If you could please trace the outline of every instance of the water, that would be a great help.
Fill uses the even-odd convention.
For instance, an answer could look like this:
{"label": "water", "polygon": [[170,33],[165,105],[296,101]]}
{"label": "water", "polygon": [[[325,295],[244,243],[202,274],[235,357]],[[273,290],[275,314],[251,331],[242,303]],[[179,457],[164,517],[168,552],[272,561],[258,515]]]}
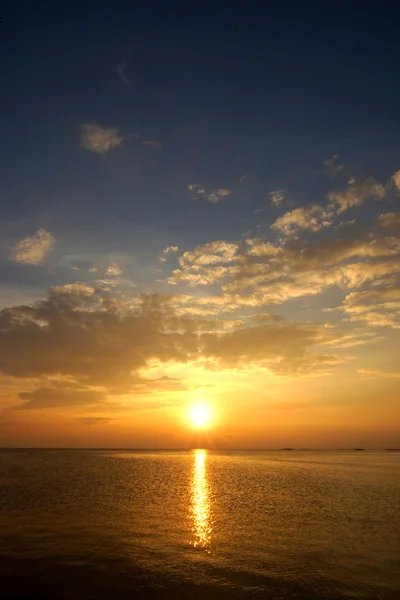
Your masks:
{"label": "water", "polygon": [[246,598],[316,600],[331,599],[398,600],[400,594],[400,453],[378,452],[150,452],[39,450],[5,450],[0,452],[0,500],[2,527],[0,545],[1,599],[118,599],[149,598],[193,599]]}

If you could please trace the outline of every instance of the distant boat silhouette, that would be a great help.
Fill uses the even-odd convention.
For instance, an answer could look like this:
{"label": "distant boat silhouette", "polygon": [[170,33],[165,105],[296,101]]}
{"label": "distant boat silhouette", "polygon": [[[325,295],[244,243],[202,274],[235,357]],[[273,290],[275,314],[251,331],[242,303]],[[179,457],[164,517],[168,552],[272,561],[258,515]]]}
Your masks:
{"label": "distant boat silhouette", "polygon": [[357,451],[365,451],[365,449],[363,448],[355,448],[352,450]]}
{"label": "distant boat silhouette", "polygon": [[400,452],[400,448],[389,448],[385,449],[385,451],[392,452]]}
{"label": "distant boat silhouette", "polygon": [[293,451],[293,448],[282,448],[281,451]]}

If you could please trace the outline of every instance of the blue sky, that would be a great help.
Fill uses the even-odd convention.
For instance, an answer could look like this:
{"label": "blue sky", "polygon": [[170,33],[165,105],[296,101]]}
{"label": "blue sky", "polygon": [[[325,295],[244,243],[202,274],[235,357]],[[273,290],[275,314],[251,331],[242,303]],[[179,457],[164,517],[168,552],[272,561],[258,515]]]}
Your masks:
{"label": "blue sky", "polygon": [[[3,6],[0,33],[2,68],[0,176],[0,308],[12,336],[3,332],[2,351],[16,356],[3,362],[3,407],[12,432],[6,443],[23,443],[22,407],[33,399],[38,418],[56,418],[68,446],[77,409],[101,425],[91,443],[108,443],[107,423],[119,426],[113,411],[144,419],[152,440],[155,432],[146,420],[149,407],[169,423],[178,408],[200,393],[223,416],[230,390],[226,383],[235,369],[238,413],[224,420],[237,444],[248,445],[262,435],[250,422],[243,438],[237,432],[242,395],[257,393],[257,402],[281,424],[278,407],[301,385],[319,411],[322,405],[310,374],[335,397],[333,381],[339,372],[349,384],[343,402],[351,413],[357,385],[377,397],[384,390],[389,404],[374,432],[372,405],[364,441],[394,439],[390,423],[397,414],[393,399],[400,367],[395,351],[400,324],[399,245],[400,142],[398,112],[400,89],[397,76],[400,53],[395,15],[382,4],[367,12],[340,2],[331,7],[317,3],[279,3],[225,8],[222,4],[183,7],[179,4],[132,6],[120,2],[59,5],[24,1]],[[49,347],[55,325],[47,315],[64,314],[64,301],[73,315],[109,311],[120,320],[158,315],[157,339],[148,340],[142,361],[125,361],[122,349],[127,342],[105,328],[101,348],[114,334],[118,350],[109,342],[110,364],[121,365],[124,399],[116,401],[116,382],[83,374],[63,355],[58,366],[47,357],[39,366],[31,357]],[[314,431],[304,403],[294,419],[301,431]],[[222,381],[210,397],[201,386],[219,368]],[[29,339],[30,354],[24,355],[25,335],[40,324],[42,339]],[[184,443],[168,424],[164,445]],[[95,350],[88,346],[87,364],[104,365]],[[33,414],[31,444],[38,444],[35,410]],[[63,387],[63,397],[72,401],[57,404],[56,386]],[[151,386],[155,376],[179,380],[179,391],[166,378]],[[71,322],[58,338],[62,347],[72,328]],[[355,419],[339,412],[336,425]],[[139,332],[131,344],[143,351]],[[276,391],[273,398],[262,395],[265,386]],[[162,338],[173,330],[179,338]]]}

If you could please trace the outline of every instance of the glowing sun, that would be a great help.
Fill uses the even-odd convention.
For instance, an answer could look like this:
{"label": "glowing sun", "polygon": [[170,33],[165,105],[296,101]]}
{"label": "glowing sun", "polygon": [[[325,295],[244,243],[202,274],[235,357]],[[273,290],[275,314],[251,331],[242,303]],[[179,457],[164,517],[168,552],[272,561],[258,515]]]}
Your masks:
{"label": "glowing sun", "polygon": [[193,427],[200,429],[204,429],[209,427],[211,423],[212,414],[210,409],[207,405],[200,403],[190,406],[189,413],[189,420]]}

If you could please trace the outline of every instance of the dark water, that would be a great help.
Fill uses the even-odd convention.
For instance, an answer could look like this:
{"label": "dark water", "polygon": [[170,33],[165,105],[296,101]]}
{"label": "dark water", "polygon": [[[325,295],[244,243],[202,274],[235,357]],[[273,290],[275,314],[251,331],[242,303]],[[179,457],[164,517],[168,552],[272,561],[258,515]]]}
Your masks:
{"label": "dark water", "polygon": [[111,451],[9,450],[0,452],[0,498],[2,529],[0,544],[1,599],[5,600],[39,598],[63,599],[208,598],[246,598],[314,600],[333,599],[400,600],[400,453],[370,452],[276,452],[218,453],[202,451],[186,452],[133,452]]}

